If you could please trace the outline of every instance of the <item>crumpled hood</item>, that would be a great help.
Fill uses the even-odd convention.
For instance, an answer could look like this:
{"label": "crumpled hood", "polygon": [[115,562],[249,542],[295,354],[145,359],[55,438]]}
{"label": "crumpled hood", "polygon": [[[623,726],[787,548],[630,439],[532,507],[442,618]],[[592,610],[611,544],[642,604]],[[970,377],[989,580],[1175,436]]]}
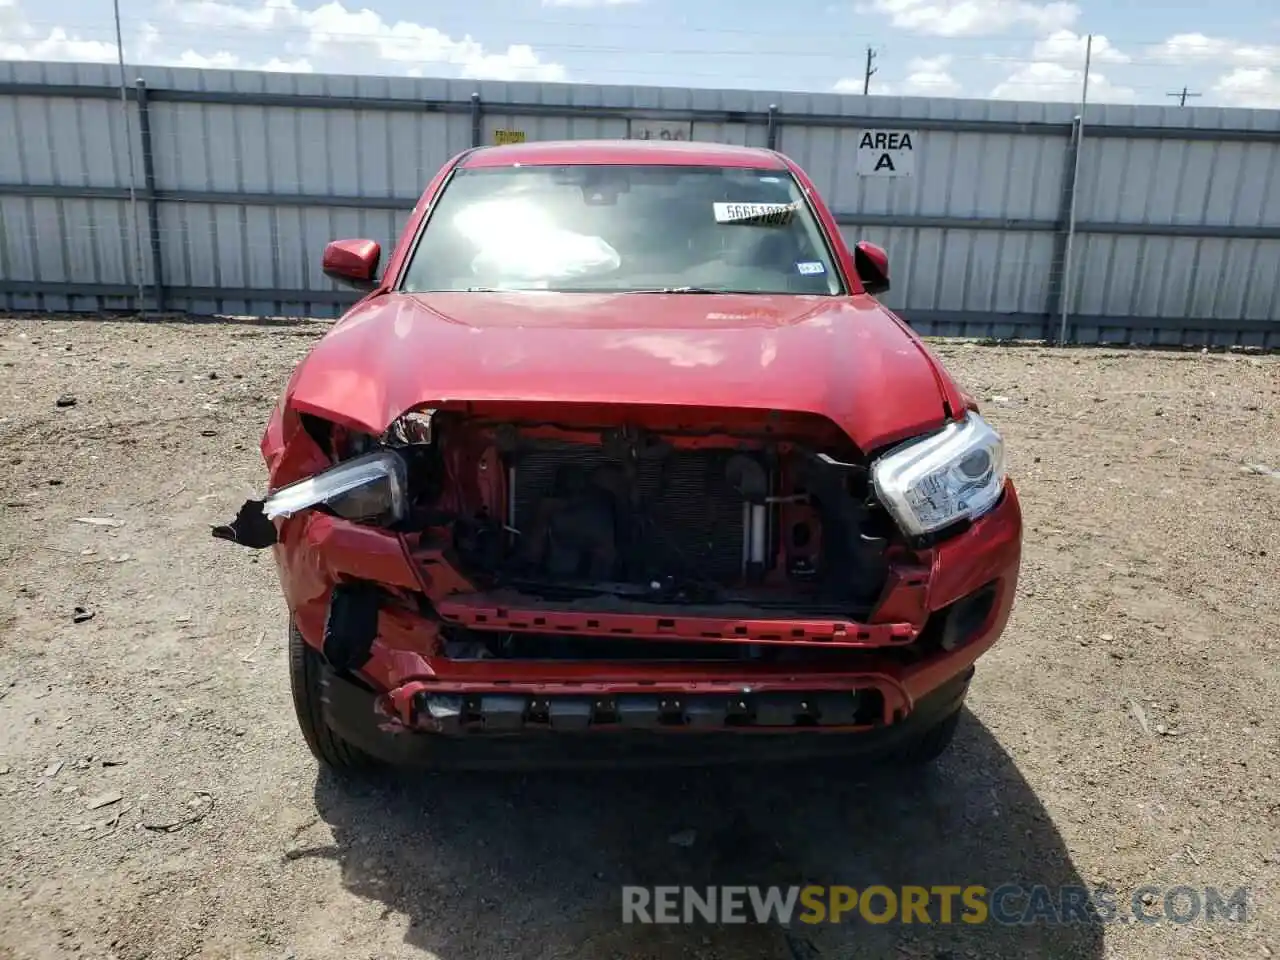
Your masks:
{"label": "crumpled hood", "polygon": [[356,307],[319,342],[294,373],[287,400],[295,409],[339,420],[378,435],[406,409],[448,401],[509,400],[597,403],[698,405],[803,412],[831,418],[863,451],[944,425],[944,384],[923,347],[870,297],[835,298],[794,296],[522,293],[444,293],[378,296]]}

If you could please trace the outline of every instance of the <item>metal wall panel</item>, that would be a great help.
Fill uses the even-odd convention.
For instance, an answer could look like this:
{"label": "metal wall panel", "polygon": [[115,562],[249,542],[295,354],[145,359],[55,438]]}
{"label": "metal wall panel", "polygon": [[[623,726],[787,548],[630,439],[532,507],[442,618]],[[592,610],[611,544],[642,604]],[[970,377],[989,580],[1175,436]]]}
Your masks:
{"label": "metal wall panel", "polygon": [[[1183,337],[1276,345],[1280,340],[1280,176],[1280,111],[1100,105],[1085,110],[1070,276],[1066,278],[1066,226],[1072,166],[1072,105],[820,94],[265,73],[146,67],[125,72],[143,83],[151,150],[146,158],[136,87],[121,106],[118,68],[107,64],[0,63],[0,138],[14,148],[0,151],[0,307],[87,310],[133,304],[140,280],[147,298],[193,311],[333,315],[353,297],[320,274],[319,255],[330,238],[365,235],[391,248],[425,184],[453,156],[508,129],[533,140],[628,137],[635,121],[687,124],[693,139],[778,148],[803,165],[840,218],[845,239],[880,242],[890,253],[894,284],[884,301],[927,332],[1038,336],[1057,327],[1058,291],[1066,283],[1073,336],[1173,342]],[[859,177],[854,159],[863,128],[917,129],[915,176],[890,179]]]}
{"label": "metal wall panel", "polygon": [[10,280],[64,283],[69,278],[87,284],[136,284],[133,224],[130,220],[128,203],[123,201],[37,198],[0,196],[0,277]]}
{"label": "metal wall panel", "polygon": [[1280,316],[1280,272],[1274,267],[1280,257],[1280,240],[1162,237],[1133,237],[1094,235],[1079,239],[1079,270],[1076,275],[1073,312],[1102,316],[1214,318],[1227,324],[1231,319],[1276,321]]}
{"label": "metal wall panel", "polygon": [[897,312],[952,310],[996,314],[1037,313],[1046,311],[1049,266],[1052,259],[1052,236],[1021,231],[977,231],[919,228],[843,227],[842,234],[848,245],[865,239],[883,246],[891,255],[892,286],[882,301]]}

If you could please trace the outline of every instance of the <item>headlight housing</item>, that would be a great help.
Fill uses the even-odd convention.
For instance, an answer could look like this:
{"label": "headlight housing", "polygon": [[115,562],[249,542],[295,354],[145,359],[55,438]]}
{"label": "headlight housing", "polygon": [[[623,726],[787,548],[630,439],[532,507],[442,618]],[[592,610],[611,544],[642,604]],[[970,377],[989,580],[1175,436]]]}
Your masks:
{"label": "headlight housing", "polygon": [[264,501],[263,512],[269,518],[288,517],[302,510],[324,504],[339,516],[352,521],[401,520],[407,512],[407,468],[404,459],[394,451],[380,450],[351,459],[304,480],[282,487],[270,494]]}
{"label": "headlight housing", "polygon": [[917,537],[936,532],[963,520],[975,519],[990,510],[999,500],[1006,477],[1001,436],[980,416],[970,411],[964,420],[950,424],[940,432],[890,451],[872,464],[872,482],[876,495],[907,535]]}

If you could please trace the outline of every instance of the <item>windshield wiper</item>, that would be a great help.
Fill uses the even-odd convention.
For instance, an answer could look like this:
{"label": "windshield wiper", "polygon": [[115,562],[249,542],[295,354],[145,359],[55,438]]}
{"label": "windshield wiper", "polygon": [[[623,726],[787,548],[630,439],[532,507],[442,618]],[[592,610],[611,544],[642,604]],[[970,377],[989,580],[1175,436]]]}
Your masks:
{"label": "windshield wiper", "polygon": [[693,294],[716,295],[736,292],[717,289],[692,286],[681,286],[629,289],[620,290],[600,287],[552,288],[545,290],[534,288],[497,288],[485,286],[471,286],[463,288],[462,292],[473,293],[504,293],[527,292],[568,293],[631,294]]}
{"label": "windshield wiper", "polygon": [[637,289],[625,291],[626,293],[637,294],[722,294],[726,291],[702,287],[690,286],[676,286],[672,287]]}

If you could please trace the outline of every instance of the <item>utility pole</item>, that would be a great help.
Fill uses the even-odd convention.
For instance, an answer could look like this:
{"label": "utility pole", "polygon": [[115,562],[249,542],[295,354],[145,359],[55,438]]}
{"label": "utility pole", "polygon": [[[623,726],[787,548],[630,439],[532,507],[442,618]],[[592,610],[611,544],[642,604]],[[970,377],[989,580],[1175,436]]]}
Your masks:
{"label": "utility pole", "polygon": [[1187,87],[1184,85],[1183,89],[1178,92],[1167,93],[1166,95],[1170,97],[1175,97],[1179,99],[1179,105],[1185,108],[1188,97],[1198,97],[1202,95],[1197,92],[1189,92]]}
{"label": "utility pole", "polygon": [[877,71],[872,65],[875,58],[876,54],[872,47],[868,45],[866,53],[866,63],[864,77],[864,96],[869,95],[869,87],[871,78]]}

